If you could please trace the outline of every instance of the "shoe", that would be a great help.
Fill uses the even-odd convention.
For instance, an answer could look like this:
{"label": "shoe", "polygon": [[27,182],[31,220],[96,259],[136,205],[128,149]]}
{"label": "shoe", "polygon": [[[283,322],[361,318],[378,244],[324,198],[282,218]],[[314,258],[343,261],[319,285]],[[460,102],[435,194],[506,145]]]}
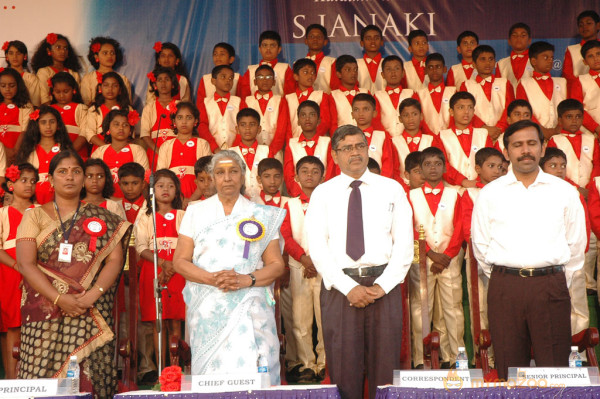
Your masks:
{"label": "shoe", "polygon": [[144,374],[140,381],[141,386],[142,385],[154,385],[158,379],[158,375],[157,371],[153,370]]}
{"label": "shoe", "polygon": [[598,294],[597,290],[591,289],[587,288],[589,289],[586,289],[586,292],[587,296],[597,296]]}
{"label": "shoe", "polygon": [[442,362],[440,365],[440,369],[450,369],[450,362]]}
{"label": "shoe", "polygon": [[311,369],[307,368],[300,372],[299,376],[298,383],[312,383],[316,382],[316,376],[315,372]]}
{"label": "shoe", "polygon": [[317,372],[317,378],[319,381],[323,381],[325,379],[326,375],[326,369],[324,368]]}
{"label": "shoe", "polygon": [[424,369],[424,365],[422,364],[418,364],[420,365],[415,366],[415,369],[420,370]]}
{"label": "shoe", "polygon": [[303,365],[297,365],[287,372],[286,370],[286,381],[289,383],[294,383],[298,382],[300,373],[300,369]]}

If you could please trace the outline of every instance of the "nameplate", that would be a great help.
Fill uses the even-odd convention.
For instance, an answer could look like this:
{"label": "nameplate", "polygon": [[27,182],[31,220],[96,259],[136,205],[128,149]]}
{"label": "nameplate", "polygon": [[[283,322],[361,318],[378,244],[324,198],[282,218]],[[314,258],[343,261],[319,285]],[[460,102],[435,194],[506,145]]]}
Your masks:
{"label": "nameplate", "polygon": [[600,380],[598,368],[591,367],[569,368],[548,368],[544,367],[534,368],[524,368],[510,367],[508,375],[507,386],[510,384],[517,387],[549,387],[554,388],[571,387],[596,386],[600,385]]}
{"label": "nameplate", "polygon": [[393,385],[405,388],[426,388],[445,389],[449,390],[476,387],[480,387],[483,382],[483,375],[481,369],[470,369],[468,370],[394,370],[393,377]]}
{"label": "nameplate", "polygon": [[15,398],[28,397],[41,396],[56,395],[58,388],[58,379],[15,379],[13,380],[0,380],[0,398]]}
{"label": "nameplate", "polygon": [[193,375],[190,389],[192,392],[203,393],[228,392],[253,390],[257,390],[261,389],[261,375],[258,373],[248,373],[246,374],[230,374],[208,375]]}

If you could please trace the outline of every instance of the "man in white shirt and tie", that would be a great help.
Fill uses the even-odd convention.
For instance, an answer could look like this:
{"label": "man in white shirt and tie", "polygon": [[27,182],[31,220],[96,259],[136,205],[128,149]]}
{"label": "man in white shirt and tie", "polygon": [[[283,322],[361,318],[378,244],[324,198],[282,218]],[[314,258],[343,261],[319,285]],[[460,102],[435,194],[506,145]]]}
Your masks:
{"label": "man in white shirt and tie", "polygon": [[587,241],[584,210],[577,192],[569,183],[543,172],[538,166],[545,149],[541,127],[529,120],[523,120],[509,126],[504,134],[504,156],[511,162],[512,170],[483,188],[475,204],[472,220],[472,240],[474,253],[482,269],[490,279],[488,294],[488,316],[499,379],[506,379],[509,367],[529,367],[532,351],[537,367],[567,367],[571,341],[569,287],[574,272],[583,266],[585,249]]}
{"label": "man in white shirt and tie", "polygon": [[402,187],[395,181],[369,172],[367,168],[369,157],[366,137],[360,129],[352,125],[338,127],[332,139],[332,156],[341,171],[340,175],[317,187],[312,196],[305,220],[305,232],[311,257],[323,280],[321,299],[323,331],[328,368],[332,382],[338,385],[342,398],[360,399],[363,395],[364,371],[367,372],[370,398],[375,399],[376,386],[392,383],[393,370],[400,367],[402,316],[401,306],[402,301],[400,284],[404,279],[410,267],[414,253],[413,242],[412,211]]}

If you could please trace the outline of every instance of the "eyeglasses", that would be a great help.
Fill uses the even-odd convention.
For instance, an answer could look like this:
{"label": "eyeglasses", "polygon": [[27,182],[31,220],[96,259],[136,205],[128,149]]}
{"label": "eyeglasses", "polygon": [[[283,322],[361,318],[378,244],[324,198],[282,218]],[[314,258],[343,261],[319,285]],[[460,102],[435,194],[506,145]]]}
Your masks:
{"label": "eyeglasses", "polygon": [[335,151],[340,152],[347,154],[348,154],[355,150],[359,151],[363,151],[367,148],[367,144],[363,142],[364,143],[359,143],[355,145],[349,145],[341,147],[335,150]]}
{"label": "eyeglasses", "polygon": [[270,80],[274,79],[274,76],[272,75],[258,75],[254,77],[258,80]]}

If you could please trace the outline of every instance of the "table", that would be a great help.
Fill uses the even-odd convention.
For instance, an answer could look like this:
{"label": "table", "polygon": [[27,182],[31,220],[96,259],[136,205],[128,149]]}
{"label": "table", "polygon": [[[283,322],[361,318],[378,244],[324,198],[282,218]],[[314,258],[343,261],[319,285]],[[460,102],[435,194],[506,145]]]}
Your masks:
{"label": "table", "polygon": [[564,399],[600,399],[600,387],[543,388],[515,388],[511,389],[503,388],[467,388],[458,390],[403,388],[391,386],[377,388],[376,399],[455,399],[522,399],[555,399],[559,398]]}
{"label": "table", "polygon": [[217,393],[166,392],[148,391],[134,391],[115,395],[114,399],[158,399],[167,397],[174,399],[341,399],[338,389],[335,385],[297,385],[293,386],[281,386],[263,390],[235,392]]}

